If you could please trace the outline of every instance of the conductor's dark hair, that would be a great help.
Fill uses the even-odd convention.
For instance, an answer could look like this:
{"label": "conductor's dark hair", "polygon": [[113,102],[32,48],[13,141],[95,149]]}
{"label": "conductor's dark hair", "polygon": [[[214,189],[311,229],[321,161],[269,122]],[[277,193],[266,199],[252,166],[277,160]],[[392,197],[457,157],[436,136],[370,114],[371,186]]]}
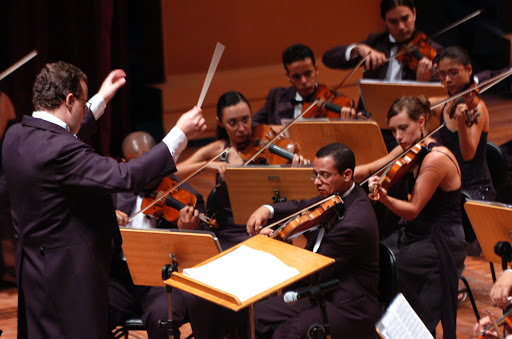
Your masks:
{"label": "conductor's dark hair", "polygon": [[409,8],[414,12],[415,8],[414,1],[412,0],[382,0],[380,5],[381,11],[381,16],[384,21],[387,13],[387,12],[399,6],[405,6]]}
{"label": "conductor's dark hair", "polygon": [[[249,107],[252,113],[252,110],[249,102],[246,98],[242,93],[234,91],[229,91],[221,96],[218,101],[217,106],[217,116],[220,122],[222,121],[224,110],[227,106],[228,107],[236,105],[241,102],[245,102]],[[216,138],[220,140],[228,140],[229,136],[224,128],[217,124],[216,131]]]}
{"label": "conductor's dark hair", "polygon": [[313,65],[317,65],[313,51],[307,46],[303,44],[295,44],[285,49],[283,53],[282,58],[283,64],[287,72],[288,70],[287,65],[288,65],[294,62],[304,60],[308,58],[311,58]]}
{"label": "conductor's dark hair", "polygon": [[46,64],[37,76],[33,88],[33,104],[35,110],[53,110],[59,107],[65,100],[67,95],[71,93],[76,97],[80,98],[82,91],[81,81],[87,84],[87,76],[77,67],[62,61]]}
{"label": "conductor's dark hair", "polygon": [[350,169],[354,172],[355,164],[355,156],[351,148],[343,144],[339,143],[331,143],[321,148],[316,154],[317,158],[331,157],[335,162],[335,166],[339,173],[343,173],[346,169]]}

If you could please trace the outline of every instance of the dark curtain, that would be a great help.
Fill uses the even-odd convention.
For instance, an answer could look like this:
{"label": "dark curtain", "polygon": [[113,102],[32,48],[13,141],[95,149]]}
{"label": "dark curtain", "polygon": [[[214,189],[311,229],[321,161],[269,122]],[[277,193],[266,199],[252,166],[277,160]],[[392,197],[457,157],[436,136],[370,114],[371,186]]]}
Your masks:
{"label": "dark curtain", "polygon": [[[98,91],[104,79],[112,69],[121,68],[127,72],[127,83],[108,105],[104,115],[99,121],[99,133],[89,142],[103,155],[120,154],[120,145],[125,135],[132,131],[139,122],[138,114],[134,114],[133,92],[143,92],[137,88],[148,88],[147,83],[163,81],[160,5],[158,0],[140,2],[136,1],[108,0],[71,1],[15,0],[0,2],[0,72],[34,49],[38,50],[38,56],[0,82],[0,88],[8,94],[15,106],[19,120],[25,114],[31,114],[33,109],[31,101],[34,78],[45,63],[63,60],[79,67],[87,74],[90,97]],[[139,39],[149,48],[144,51],[154,58],[151,62],[147,62],[148,57],[141,58],[140,53],[145,49],[131,41]],[[155,108],[150,108],[161,127],[161,112],[158,101]],[[152,39],[145,39],[144,34],[152,34]],[[138,103],[146,100],[138,98]]]}

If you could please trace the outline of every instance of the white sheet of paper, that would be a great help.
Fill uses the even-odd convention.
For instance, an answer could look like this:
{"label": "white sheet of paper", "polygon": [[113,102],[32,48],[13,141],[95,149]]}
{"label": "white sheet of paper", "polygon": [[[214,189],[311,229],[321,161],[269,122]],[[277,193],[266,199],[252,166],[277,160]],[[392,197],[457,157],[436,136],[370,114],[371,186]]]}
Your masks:
{"label": "white sheet of paper", "polygon": [[376,325],[376,327],[384,339],[424,339],[433,338],[431,334],[418,316],[412,308],[404,296],[400,293],[395,298],[388,308],[383,316]]}
{"label": "white sheet of paper", "polygon": [[238,297],[241,303],[260,293],[285,281],[298,274],[298,270],[285,264],[279,259],[271,254],[243,245],[227,254],[205,265],[195,268],[184,269],[183,273],[188,276],[203,283]]}

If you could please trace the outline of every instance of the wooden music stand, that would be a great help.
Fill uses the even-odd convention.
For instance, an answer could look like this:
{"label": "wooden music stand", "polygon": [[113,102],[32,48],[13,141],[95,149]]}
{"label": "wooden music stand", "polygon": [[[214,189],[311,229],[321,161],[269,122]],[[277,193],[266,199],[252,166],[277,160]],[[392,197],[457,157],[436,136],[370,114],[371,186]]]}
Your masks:
{"label": "wooden music stand", "polygon": [[[205,265],[214,261],[237,249],[242,245],[271,254],[279,259],[285,264],[298,270],[298,274],[242,302],[235,296],[224,291],[219,290],[203,283],[201,281],[195,280],[182,273],[175,273],[165,283],[173,287],[175,287],[237,312],[249,306],[250,308],[251,333],[254,338],[254,325],[253,304],[289,285],[329,265],[333,264],[335,260],[331,258],[311,252],[283,242],[259,235],[251,238],[239,244],[232,248],[213,257],[198,265],[197,267]],[[254,276],[264,276],[267,272],[263,271],[261,272],[254,270]],[[237,267],[230,267],[231,274],[236,275]]]}
{"label": "wooden music stand", "polygon": [[317,196],[318,192],[310,178],[312,172],[312,168],[273,167],[271,166],[247,166],[243,167],[226,167],[225,179],[229,194],[235,224],[245,224],[252,213],[259,207],[264,204],[271,204],[285,198],[288,200],[299,200],[305,198],[311,198]]}
{"label": "wooden music stand", "polygon": [[500,241],[504,241],[511,242],[512,230],[512,206],[499,203],[474,200],[468,200],[464,205],[465,210],[482,249],[485,258],[490,262],[502,264],[502,258],[495,254],[494,249],[495,244]]}
{"label": "wooden music stand", "polygon": [[123,243],[122,247],[134,284],[148,286],[166,286],[168,299],[168,306],[169,318],[163,322],[169,329],[169,337],[178,338],[179,331],[172,319],[171,287],[164,284],[164,280],[171,276],[173,272],[179,272],[184,268],[193,266],[216,255],[221,252],[220,244],[213,233],[204,231],[182,230],[146,230],[121,228]]}
{"label": "wooden music stand", "polygon": [[[447,92],[439,82],[426,82],[406,81],[394,82],[377,80],[361,79],[358,83],[361,98],[368,112],[372,114],[372,119],[376,121],[382,129],[390,128],[387,124],[387,113],[393,102],[398,98],[402,96],[417,96],[422,95],[428,98],[433,97],[446,96]],[[429,120],[428,127],[430,131],[439,125],[439,118]]]}
{"label": "wooden music stand", "polygon": [[204,231],[166,230],[142,230],[138,229],[120,228],[123,240],[122,246],[134,284],[146,286],[166,286],[161,276],[162,268],[166,265],[173,264],[169,255],[174,254],[176,260],[179,264],[178,269],[181,273],[183,267],[190,267],[216,255],[221,252],[220,246],[213,233]]}
{"label": "wooden music stand", "polygon": [[312,161],[319,149],[328,144],[336,142],[343,143],[352,149],[355,155],[357,165],[369,163],[384,156],[388,153],[378,124],[374,121],[357,121],[353,120],[343,121],[318,121],[311,120],[307,121],[298,121],[289,128],[289,137],[300,145],[300,154]]}

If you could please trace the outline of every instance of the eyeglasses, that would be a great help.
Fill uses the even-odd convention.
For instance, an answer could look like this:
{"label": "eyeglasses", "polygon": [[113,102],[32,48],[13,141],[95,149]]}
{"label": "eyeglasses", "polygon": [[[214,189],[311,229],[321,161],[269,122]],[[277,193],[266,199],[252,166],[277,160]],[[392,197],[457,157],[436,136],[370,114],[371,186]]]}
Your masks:
{"label": "eyeglasses", "polygon": [[244,125],[248,124],[251,120],[252,119],[248,116],[243,118],[239,120],[231,120],[227,122],[227,126],[228,125],[232,128],[236,128],[242,124]]}
{"label": "eyeglasses", "polygon": [[80,101],[84,102],[84,108],[87,112],[87,110],[91,110],[91,103],[85,100],[84,100],[77,96],[75,96],[76,99]]}
{"label": "eyeglasses", "polygon": [[316,172],[311,172],[310,175],[311,180],[315,181],[318,177],[321,181],[329,180],[328,179],[337,174],[339,174],[339,172],[333,173],[326,172],[322,172],[317,174]]}
{"label": "eyeglasses", "polygon": [[452,79],[456,77],[460,74],[460,72],[465,70],[468,68],[466,67],[462,69],[451,69],[447,71],[437,71],[437,73],[440,79],[445,79],[448,75]]}

